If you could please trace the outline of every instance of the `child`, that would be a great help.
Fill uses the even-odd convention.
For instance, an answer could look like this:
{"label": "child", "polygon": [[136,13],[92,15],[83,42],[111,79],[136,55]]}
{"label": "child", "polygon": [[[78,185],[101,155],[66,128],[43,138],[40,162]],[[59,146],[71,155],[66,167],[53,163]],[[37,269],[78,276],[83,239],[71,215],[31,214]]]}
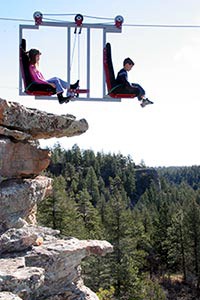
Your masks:
{"label": "child", "polygon": [[121,84],[122,86],[121,88],[125,91],[131,94],[135,94],[137,97],[140,102],[141,100],[141,106],[144,107],[149,104],[153,104],[153,102],[149,100],[149,99],[145,97],[145,92],[143,88],[138,84],[134,83],[129,83],[128,80],[128,73],[132,68],[134,66],[134,62],[129,58],[126,58],[123,62],[123,68],[118,72],[116,80],[117,84]]}
{"label": "child", "polygon": [[79,86],[79,82],[78,80],[75,84],[71,85],[67,82],[57,77],[54,77],[50,79],[46,80],[42,74],[39,70],[39,64],[40,56],[41,54],[39,50],[35,49],[30,49],[27,53],[29,57],[29,61],[30,65],[29,66],[29,70],[33,80],[36,82],[41,83],[47,83],[51,85],[56,89],[58,100],[60,104],[67,103],[72,97],[71,93],[68,90],[66,97],[63,96],[64,89],[69,90],[67,89],[75,89]]}

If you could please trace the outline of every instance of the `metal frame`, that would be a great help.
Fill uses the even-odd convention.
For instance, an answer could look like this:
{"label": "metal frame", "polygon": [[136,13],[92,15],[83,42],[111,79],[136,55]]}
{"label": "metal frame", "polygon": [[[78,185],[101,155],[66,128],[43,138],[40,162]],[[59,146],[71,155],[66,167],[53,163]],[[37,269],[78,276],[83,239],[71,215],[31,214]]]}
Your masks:
{"label": "metal frame", "polygon": [[[23,37],[23,30],[26,29],[35,30],[39,30],[40,26],[57,27],[63,27],[67,28],[67,35],[68,39],[67,40],[68,44],[67,51],[67,65],[70,66],[71,46],[71,28],[75,28],[80,27],[80,31],[83,28],[87,30],[87,58],[87,71],[86,75],[87,79],[87,85],[86,89],[90,90],[90,41],[91,43],[90,37],[91,29],[101,29],[103,33],[102,42],[103,40],[103,46],[106,45],[106,41],[107,33],[121,33],[122,30],[120,26],[113,25],[100,23],[96,24],[92,23],[84,23],[79,26],[74,22],[52,21],[48,22],[43,20],[40,25],[19,25],[19,45]],[[121,102],[121,98],[112,98],[106,94],[106,89],[105,76],[103,71],[102,82],[103,90],[102,92],[103,98],[90,98],[90,92],[88,92],[86,98],[78,97],[73,100],[78,101],[90,101]],[[19,94],[24,96],[28,94],[23,92],[22,85],[23,87],[22,81],[22,77],[19,69]],[[52,96],[35,96],[35,99],[52,100],[58,97]],[[70,82],[70,69],[68,66],[67,75],[67,81]],[[103,53],[103,48],[102,51]]]}

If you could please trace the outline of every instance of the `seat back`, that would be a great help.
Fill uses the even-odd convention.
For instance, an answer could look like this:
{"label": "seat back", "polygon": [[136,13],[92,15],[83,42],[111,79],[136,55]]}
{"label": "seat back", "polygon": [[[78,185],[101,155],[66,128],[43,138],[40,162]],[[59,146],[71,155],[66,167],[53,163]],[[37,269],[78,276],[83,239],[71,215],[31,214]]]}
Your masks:
{"label": "seat back", "polygon": [[137,95],[131,93],[123,88],[122,84],[118,84],[116,81],[113,67],[111,51],[111,47],[110,43],[107,43],[105,47],[104,46],[103,59],[105,75],[106,82],[109,96],[113,98],[133,98]]}
{"label": "seat back", "polygon": [[22,77],[24,83],[25,89],[30,83],[31,85],[32,79],[29,70],[29,59],[27,54],[26,53],[26,40],[24,39],[23,38],[20,47],[20,66]]}
{"label": "seat back", "polygon": [[104,48],[103,57],[104,68],[106,81],[108,89],[108,92],[114,88],[117,84],[115,78],[115,76],[113,66],[111,52],[111,46],[108,42]]}
{"label": "seat back", "polygon": [[47,83],[38,83],[33,81],[29,69],[29,60],[28,56],[26,52],[26,40],[24,39],[23,38],[20,47],[20,65],[21,73],[24,85],[25,91],[28,95],[39,96],[48,96],[52,95],[56,93],[56,89],[54,87]]}

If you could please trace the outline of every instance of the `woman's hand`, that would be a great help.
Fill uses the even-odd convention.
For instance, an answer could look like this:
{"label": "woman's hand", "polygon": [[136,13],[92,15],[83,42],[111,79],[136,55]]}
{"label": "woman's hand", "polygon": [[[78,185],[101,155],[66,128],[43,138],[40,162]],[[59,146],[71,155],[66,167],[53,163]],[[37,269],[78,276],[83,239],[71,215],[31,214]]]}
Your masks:
{"label": "woman's hand", "polygon": [[54,88],[56,88],[56,85],[53,83],[48,83]]}

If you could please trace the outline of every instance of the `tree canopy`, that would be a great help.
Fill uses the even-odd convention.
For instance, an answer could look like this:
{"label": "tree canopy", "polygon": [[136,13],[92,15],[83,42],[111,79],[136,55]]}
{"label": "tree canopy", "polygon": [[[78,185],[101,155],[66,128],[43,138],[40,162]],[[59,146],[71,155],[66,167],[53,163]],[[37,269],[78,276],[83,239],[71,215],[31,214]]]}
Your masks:
{"label": "tree canopy", "polygon": [[175,295],[179,292],[177,285],[190,284],[190,288],[187,292],[187,297],[181,299],[195,299],[200,291],[200,166],[164,168],[147,168],[144,164],[137,166],[130,157],[126,157],[120,154],[113,154],[95,153],[91,150],[82,150],[75,144],[71,150],[64,150],[57,143],[52,150],[52,160],[46,174],[53,178],[53,193],[38,206],[38,219],[41,224],[60,230],[62,236],[72,236],[82,239],[107,239],[114,247],[114,252],[101,259],[92,257],[83,263],[83,271],[86,284],[97,293],[100,299],[125,300],[153,300],[176,299]]}

